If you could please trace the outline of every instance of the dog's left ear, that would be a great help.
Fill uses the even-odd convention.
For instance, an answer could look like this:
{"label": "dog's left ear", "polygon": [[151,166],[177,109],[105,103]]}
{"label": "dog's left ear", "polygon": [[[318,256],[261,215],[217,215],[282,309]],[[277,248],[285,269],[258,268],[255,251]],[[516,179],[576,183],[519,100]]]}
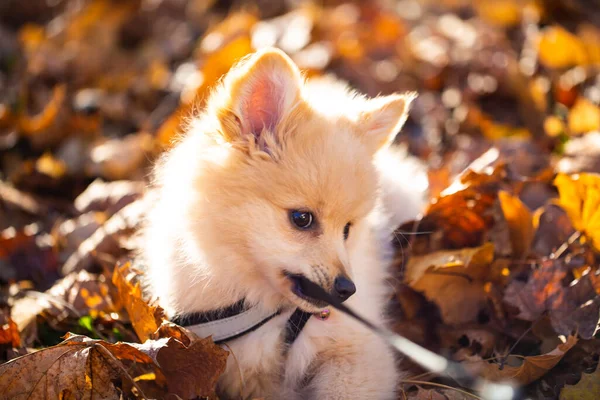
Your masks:
{"label": "dog's left ear", "polygon": [[358,128],[361,139],[370,150],[373,153],[390,144],[404,124],[407,118],[411,102],[416,98],[416,94],[411,92],[403,94],[396,94],[385,96],[381,96],[367,101],[366,109],[361,112],[358,119]]}
{"label": "dog's left ear", "polygon": [[276,128],[289,113],[300,98],[300,90],[302,83],[302,79],[299,69],[287,55],[278,49],[270,48],[255,53],[238,65],[225,79],[225,88],[228,93],[228,104],[219,111],[219,118],[224,129],[224,133],[226,141],[248,140],[252,135],[259,145],[265,146],[264,140],[261,136],[265,130],[273,132]]}

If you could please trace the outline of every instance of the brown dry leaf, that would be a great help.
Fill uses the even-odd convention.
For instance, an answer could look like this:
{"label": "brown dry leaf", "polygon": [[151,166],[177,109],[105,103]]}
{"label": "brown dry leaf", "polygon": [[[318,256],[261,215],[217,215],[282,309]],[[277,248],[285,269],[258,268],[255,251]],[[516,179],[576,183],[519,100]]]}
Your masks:
{"label": "brown dry leaf", "polygon": [[563,208],[553,204],[550,204],[539,209],[535,212],[533,217],[535,232],[532,248],[537,254],[543,257],[548,257],[567,241],[576,232],[571,221]]}
{"label": "brown dry leaf", "polygon": [[597,105],[582,97],[579,97],[571,109],[568,118],[568,122],[569,132],[574,135],[586,133],[599,130],[600,128],[600,107]]}
{"label": "brown dry leaf", "polygon": [[566,341],[547,354],[525,357],[522,364],[518,366],[505,365],[500,370],[500,365],[495,363],[490,363],[482,359],[478,356],[464,356],[463,365],[473,372],[493,381],[513,381],[518,384],[522,385],[526,385],[539,379],[556,365],[570,349],[574,347],[578,340],[575,336],[568,336]]}
{"label": "brown dry leaf", "polygon": [[81,315],[86,315],[92,312],[103,312],[108,313],[116,310],[109,295],[109,287],[103,276],[91,274],[86,271],[81,271],[72,273],[61,280],[57,281],[53,287],[45,293],[58,301],[53,303],[47,311],[51,314],[58,315],[65,307],[56,308],[61,304],[69,304],[69,309]]}
{"label": "brown dry leaf", "polygon": [[37,232],[41,228],[36,224],[24,228],[18,231],[12,228],[8,228],[4,231],[0,231],[0,279],[11,281],[31,280],[39,286],[45,288],[49,287],[57,277],[58,257],[55,250],[53,241],[51,236]]}
{"label": "brown dry leaf", "polygon": [[518,197],[514,196],[509,193],[501,190],[498,195],[504,216],[508,224],[512,247],[514,256],[519,257],[526,256],[530,248],[534,234],[532,213],[523,203]]}
{"label": "brown dry leaf", "polygon": [[120,266],[116,266],[113,273],[112,282],[116,286],[118,293],[118,302],[120,306],[125,308],[129,316],[134,329],[141,342],[144,343],[161,325],[164,319],[163,309],[158,306],[149,305],[144,299],[143,295],[139,282],[132,281],[139,275],[139,271],[132,269],[130,262]]}
{"label": "brown dry leaf", "polygon": [[158,330],[151,335],[151,339],[156,340],[163,338],[172,338],[176,339],[180,342],[185,346],[188,346],[192,340],[199,338],[197,336],[184,328],[169,321],[163,320]]}
{"label": "brown dry leaf", "polygon": [[458,192],[449,194],[443,191],[441,197],[431,204],[421,224],[424,231],[441,231],[441,248],[458,248],[478,246],[482,244],[484,235],[495,224],[491,211],[496,201],[496,197],[494,193],[473,188],[467,188]]}
{"label": "brown dry leaf", "polygon": [[508,173],[506,164],[498,161],[500,153],[498,149],[492,148],[470,164],[468,168],[457,177],[452,184],[441,193],[439,197],[432,201],[419,225],[419,230],[433,232],[426,250],[419,249],[418,254],[444,249],[457,249],[480,246],[489,241],[493,242],[497,256],[511,255],[512,251],[509,228],[502,211],[498,196],[498,191],[503,188]]}
{"label": "brown dry leaf", "polygon": [[213,343],[211,337],[194,341],[188,346],[173,338],[168,338],[165,346],[156,354],[156,359],[167,379],[170,393],[176,394],[182,398],[187,399],[202,397],[216,398],[215,387],[220,376],[225,370],[227,359],[229,353]]}
{"label": "brown dry leaf", "polygon": [[81,244],[96,232],[96,230],[104,224],[107,219],[107,215],[102,212],[89,212],[68,220],[62,221],[55,226],[53,230],[53,235],[56,241],[57,246],[60,250],[61,259],[67,259],[79,248]]}
{"label": "brown dry leaf", "polygon": [[[127,371],[119,359],[128,359],[133,361],[132,365],[148,364],[153,365],[153,361],[145,354],[126,344],[113,345],[99,340],[92,340],[83,336],[71,336],[60,344],[13,360],[0,366],[0,390],[5,397],[16,400],[35,399],[82,398],[97,399],[106,399],[119,398],[119,391],[116,387],[123,387],[123,383],[134,386],[132,370]],[[143,397],[143,393],[138,393]]]}
{"label": "brown dry leaf", "polygon": [[567,385],[561,390],[559,400],[595,400],[599,398],[600,394],[600,363],[595,372],[589,374],[583,373],[579,382],[574,385]]}
{"label": "brown dry leaf", "polygon": [[508,285],[504,294],[504,301],[509,304],[519,309],[518,318],[530,321],[535,321],[542,316],[545,312],[549,312],[552,327],[558,334],[565,335],[576,333],[584,339],[589,339],[595,334],[598,326],[600,307],[600,298],[597,294],[590,273],[568,285],[563,282],[569,269],[559,260],[548,260],[538,268],[534,270],[527,283],[515,280]]}
{"label": "brown dry leaf", "polygon": [[85,168],[87,175],[92,176],[100,176],[110,180],[116,180],[142,178],[140,172],[154,146],[154,139],[150,134],[143,132],[129,135],[123,138],[108,139],[102,138],[93,144],[90,151],[90,159]]}
{"label": "brown dry leaf", "polygon": [[444,323],[457,324],[470,322],[475,319],[478,313],[485,303],[486,296],[484,288],[484,279],[489,275],[490,267],[494,257],[494,244],[487,243],[481,247],[458,250],[440,251],[421,256],[412,256],[406,266],[405,281],[416,290],[423,292],[426,297],[434,302],[439,306]]}
{"label": "brown dry leaf", "polygon": [[79,248],[67,259],[62,268],[62,273],[66,275],[72,272],[90,268],[94,262],[99,253],[106,253],[114,255],[122,254],[124,248],[122,240],[132,235],[136,228],[140,223],[149,205],[147,199],[142,198],[131,203],[124,207],[113,215],[99,228],[88,238],[80,244]]}
{"label": "brown dry leaf", "polygon": [[127,205],[141,197],[144,192],[145,184],[141,181],[126,181],[128,180],[105,182],[97,178],[74,200],[74,205],[78,212],[83,214],[92,211],[101,211],[111,215],[118,211]]}
{"label": "brown dry leaf", "polygon": [[575,229],[583,233],[589,238],[596,249],[600,249],[600,174],[583,173],[570,176],[563,174],[559,174],[555,179],[554,184],[558,189],[560,197],[559,201],[561,206],[565,209],[571,220]]}

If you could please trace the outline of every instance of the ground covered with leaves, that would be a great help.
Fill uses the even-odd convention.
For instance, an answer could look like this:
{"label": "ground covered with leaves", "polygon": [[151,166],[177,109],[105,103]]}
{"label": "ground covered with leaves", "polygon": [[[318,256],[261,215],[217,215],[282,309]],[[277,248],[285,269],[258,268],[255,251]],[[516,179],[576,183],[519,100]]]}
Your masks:
{"label": "ground covered with leaves", "polygon": [[[398,143],[428,166],[430,202],[422,217],[397,228],[391,308],[395,331],[491,380],[511,380],[521,387],[521,397],[540,399],[600,399],[599,338],[597,332],[600,310],[600,74],[600,6],[596,0],[479,0],[412,0],[369,2],[324,1],[317,4],[267,1],[230,3],[207,0],[29,0],[4,0],[0,5],[0,363],[0,397],[14,399],[63,398],[215,398],[215,383],[225,367],[227,351],[164,320],[161,309],[143,300],[136,272],[126,261],[136,247],[135,233],[147,206],[143,194],[149,165],[165,148],[195,107],[200,107],[208,89],[241,57],[260,47],[273,45],[285,50],[310,77],[332,72],[369,96],[413,89],[420,93]],[[408,363],[409,377],[400,384],[399,398],[434,399],[479,398],[450,377],[437,376]]]}

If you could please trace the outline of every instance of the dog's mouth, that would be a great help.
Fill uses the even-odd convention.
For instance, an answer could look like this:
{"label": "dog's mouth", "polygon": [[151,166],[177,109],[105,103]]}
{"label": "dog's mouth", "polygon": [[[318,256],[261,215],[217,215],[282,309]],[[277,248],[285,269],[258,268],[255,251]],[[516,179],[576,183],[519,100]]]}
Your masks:
{"label": "dog's mouth", "polygon": [[283,273],[292,284],[291,289],[292,293],[301,299],[305,301],[318,308],[323,308],[329,305],[328,303],[322,300],[312,298],[306,294],[306,290],[304,282],[307,278],[300,274],[294,274],[287,272]]}

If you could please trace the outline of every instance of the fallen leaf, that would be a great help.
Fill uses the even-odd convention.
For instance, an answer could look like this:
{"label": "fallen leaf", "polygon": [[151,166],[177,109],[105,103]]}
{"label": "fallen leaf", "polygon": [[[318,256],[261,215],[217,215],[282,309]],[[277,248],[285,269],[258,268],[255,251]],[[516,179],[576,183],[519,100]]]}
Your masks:
{"label": "fallen leaf", "polygon": [[498,194],[503,213],[509,227],[512,246],[514,256],[519,257],[526,256],[530,248],[534,234],[532,214],[528,208],[524,205],[518,197],[514,196],[509,193],[501,190]]}
{"label": "fallen leaf", "polygon": [[600,364],[594,372],[589,374],[583,373],[579,382],[574,385],[567,385],[561,390],[559,400],[596,400],[600,395]]}
{"label": "fallen leaf", "polygon": [[588,275],[570,284],[563,283],[568,271],[561,260],[548,260],[533,271],[527,283],[515,280],[508,285],[504,294],[504,302],[519,308],[518,318],[530,321],[535,321],[545,313],[549,313],[553,328],[558,334],[565,335],[576,333],[581,337],[587,339],[592,338],[598,327],[600,307],[600,300]]}
{"label": "fallen leaf", "polygon": [[535,211],[533,218],[535,233],[532,245],[532,249],[539,255],[543,257],[548,257],[571,238],[570,237],[576,232],[569,217],[566,213],[564,209],[557,205],[549,204]]}
{"label": "fallen leaf", "polygon": [[68,304],[70,310],[80,315],[85,315],[91,312],[104,312],[108,313],[116,311],[109,295],[109,287],[103,276],[88,273],[87,271],[78,271],[70,274],[61,280],[57,281],[52,288],[45,293],[56,300],[48,311],[48,313],[57,315],[64,310],[64,306],[54,310],[51,308],[56,307],[60,304]]}
{"label": "fallen leaf", "polygon": [[520,385],[526,385],[540,378],[555,366],[570,349],[574,347],[578,340],[575,336],[568,336],[565,341],[550,352],[542,355],[525,357],[522,364],[519,366],[503,365],[503,367],[496,363],[490,363],[482,359],[478,356],[465,356],[463,361],[466,368],[483,377],[495,381],[512,381]]}
{"label": "fallen leaf", "polygon": [[116,180],[141,178],[140,173],[145,162],[147,162],[153,149],[154,143],[153,138],[147,133],[141,132],[117,139],[109,139],[103,138],[94,143],[90,150],[90,158],[85,167],[86,173],[90,176],[101,176],[110,180]]}
{"label": "fallen leaf", "polygon": [[[110,399],[119,397],[118,387],[122,387],[123,381],[127,381],[133,386],[133,376],[118,359],[124,357],[133,361],[132,365],[153,364],[152,360],[145,354],[126,344],[115,345],[81,336],[71,336],[61,344],[12,360],[0,366],[0,390],[6,398],[18,400],[24,399],[69,398]],[[141,397],[146,397],[141,393]]]}
{"label": "fallen leaf", "polygon": [[149,339],[152,334],[157,331],[164,319],[164,312],[158,305],[150,305],[144,300],[142,291],[139,282],[133,282],[139,274],[139,271],[134,270],[130,263],[126,263],[121,266],[116,266],[113,273],[112,282],[116,286],[118,293],[118,305],[125,308],[129,316],[134,329],[138,337],[142,343]]}
{"label": "fallen leaf", "polygon": [[584,98],[579,97],[571,109],[568,118],[568,126],[570,133],[576,135],[600,130],[600,107],[597,105]]}
{"label": "fallen leaf", "polygon": [[572,222],[575,229],[583,233],[589,238],[596,249],[600,249],[600,175],[587,173],[572,175],[559,174],[555,179],[554,184],[558,189],[560,197],[559,199],[560,205],[564,208]]}
{"label": "fallen leaf", "polygon": [[13,348],[19,348],[21,345],[21,340],[17,325],[6,312],[0,310],[0,346],[5,345],[11,346]]}
{"label": "fallen leaf", "polygon": [[114,255],[122,255],[124,251],[122,240],[127,238],[133,234],[140,223],[149,205],[147,199],[142,198],[131,203],[124,207],[109,218],[100,228],[96,229],[94,233],[80,244],[78,249],[65,261],[61,272],[66,275],[72,272],[90,268],[96,260],[97,256],[102,253],[106,253]]}
{"label": "fallen leaf", "polygon": [[139,199],[143,195],[145,186],[144,182],[140,181],[115,181],[107,182],[97,179],[92,182],[74,201],[74,205],[78,212],[82,214],[92,211],[102,211],[109,215],[112,215],[135,200]]}
{"label": "fallen leaf", "polygon": [[447,324],[458,324],[472,321],[485,304],[486,294],[484,288],[484,279],[489,275],[490,267],[494,257],[494,246],[490,242],[480,247],[458,250],[440,251],[421,256],[412,256],[406,267],[405,280],[412,288],[423,293],[430,300],[434,301],[440,309],[442,318]]}
{"label": "fallen leaf", "polygon": [[229,353],[213,343],[212,338],[207,338],[193,341],[190,345],[186,346],[177,340],[169,337],[165,347],[156,354],[156,359],[167,379],[170,392],[176,394],[182,398],[187,399],[202,397],[210,397],[216,399],[215,388],[218,379],[225,370],[227,359]]}
{"label": "fallen leaf", "polygon": [[584,45],[578,37],[570,33],[562,27],[556,26],[548,26],[540,32],[540,34],[537,45],[539,52],[540,62],[546,66],[552,68],[564,68],[587,63],[587,53]]}

